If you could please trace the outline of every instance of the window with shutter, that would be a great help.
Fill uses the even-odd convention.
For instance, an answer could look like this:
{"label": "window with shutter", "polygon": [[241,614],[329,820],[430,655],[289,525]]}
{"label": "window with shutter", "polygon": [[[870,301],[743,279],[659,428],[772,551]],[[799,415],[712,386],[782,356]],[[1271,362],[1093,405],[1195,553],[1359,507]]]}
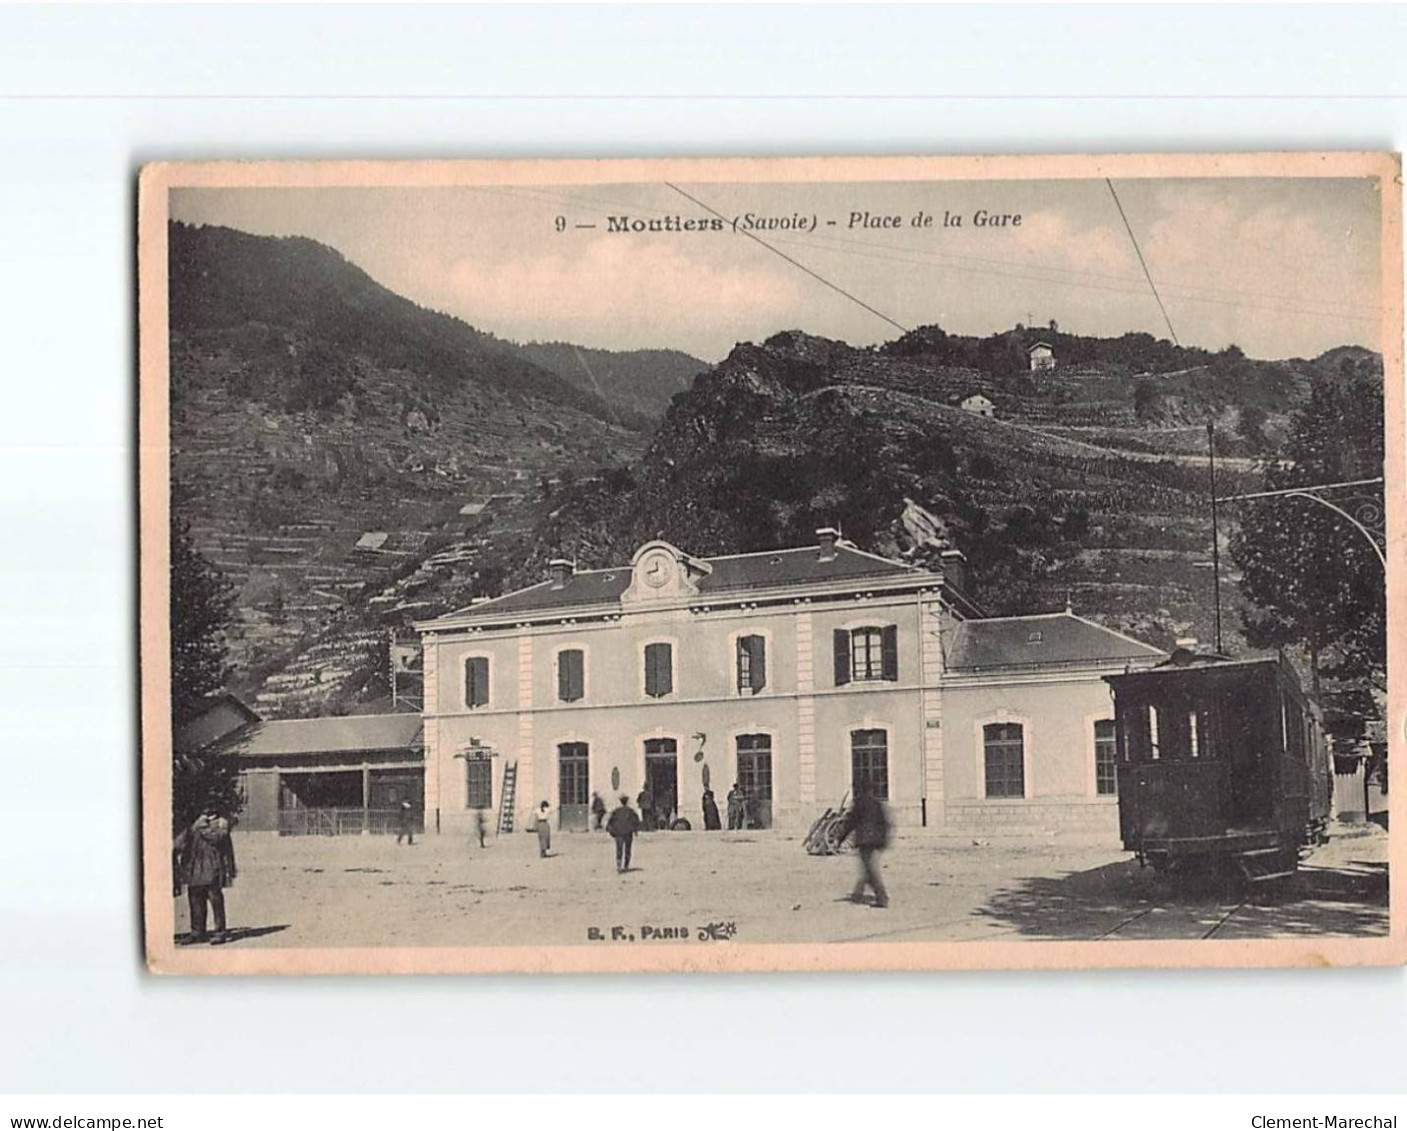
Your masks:
{"label": "window with shutter", "polygon": [[882,663],[881,678],[887,681],[898,681],[898,659],[897,626],[893,625],[883,626],[882,633]]}
{"label": "window with shutter", "polygon": [[[855,680],[898,680],[897,627],[891,625],[855,628],[848,633],[849,643],[848,654],[849,678]],[[839,654],[837,660],[837,674],[840,669]],[[837,648],[841,642],[837,633]]]}
{"label": "window with shutter", "polygon": [[740,693],[758,694],[766,685],[766,651],[765,638],[759,634],[738,637],[736,650],[737,686]]}
{"label": "window with shutter", "polygon": [[660,642],[646,645],[644,652],[645,680],[645,691],[647,696],[654,698],[665,697],[673,692],[672,652],[672,644]]}
{"label": "window with shutter", "polygon": [[834,678],[836,687],[848,684],[851,678],[851,634],[845,629],[835,629],[833,634],[834,656]]}
{"label": "window with shutter", "polygon": [[465,706],[471,708],[488,705],[489,699],[489,661],[487,657],[468,657],[465,662]]}
{"label": "window with shutter", "polygon": [[584,698],[584,652],[579,649],[567,649],[558,653],[558,699],[563,702],[575,702]]}

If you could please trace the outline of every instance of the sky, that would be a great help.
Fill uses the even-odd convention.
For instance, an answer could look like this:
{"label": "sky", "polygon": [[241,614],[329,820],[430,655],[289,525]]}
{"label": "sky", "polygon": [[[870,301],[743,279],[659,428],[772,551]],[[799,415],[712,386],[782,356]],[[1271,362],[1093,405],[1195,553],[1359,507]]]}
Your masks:
{"label": "sky", "polygon": [[[515,341],[558,340],[607,349],[675,348],[714,363],[740,341],[759,341],[781,330],[798,329],[862,346],[890,340],[907,328],[936,323],[951,333],[986,335],[1022,323],[1105,337],[1138,330],[1190,344],[1216,350],[1235,343],[1254,358],[1311,357],[1343,343],[1381,348],[1380,205],[1368,179],[1125,179],[1114,184],[1130,233],[1104,180],[767,184],[664,184],[382,188],[182,189],[171,192],[172,218],[266,235],[303,235],[335,248],[383,285],[427,307],[456,315],[476,327]],[[611,232],[608,218],[703,220],[715,211],[729,221],[723,231]],[[815,218],[815,229],[733,230],[732,220],[745,215]],[[1021,217],[1020,224],[975,225],[981,212]],[[898,219],[898,228],[853,221],[856,214]],[[1167,314],[1165,319],[1139,261],[1135,238]],[[931,226],[913,226],[919,212],[933,217]],[[961,218],[961,226],[944,226],[945,214]]]}

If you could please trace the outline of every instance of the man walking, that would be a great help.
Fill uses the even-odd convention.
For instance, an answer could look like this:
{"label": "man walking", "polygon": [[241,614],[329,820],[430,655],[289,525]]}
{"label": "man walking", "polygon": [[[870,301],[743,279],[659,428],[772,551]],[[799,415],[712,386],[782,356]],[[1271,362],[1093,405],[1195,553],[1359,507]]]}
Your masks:
{"label": "man walking", "polygon": [[593,791],[591,801],[591,812],[593,816],[595,830],[600,832],[603,828],[607,812],[605,802],[598,792]]}
{"label": "man walking", "polygon": [[[174,847],[177,879],[187,886],[191,931],[180,944],[186,945],[210,941],[214,946],[227,942],[227,922],[223,888],[233,882],[237,872],[229,822],[219,814],[213,805],[207,805],[195,822],[176,836]],[[215,932],[213,938],[206,934],[207,907],[213,908]]]}
{"label": "man walking", "polygon": [[639,831],[641,824],[639,816],[630,808],[628,796],[621,795],[619,806],[611,813],[606,826],[607,831],[615,841],[617,873],[623,873],[629,870],[633,837]]}
{"label": "man walking", "polygon": [[854,803],[844,821],[842,838],[852,834],[860,862],[860,874],[850,898],[852,902],[863,903],[866,886],[874,890],[874,907],[881,908],[888,907],[888,897],[881,878],[878,853],[889,845],[890,823],[883,804],[867,784],[858,789]]}
{"label": "man walking", "polygon": [[414,812],[411,803],[408,799],[402,799],[397,810],[397,831],[396,844],[399,846],[404,838],[411,847],[414,843]]}

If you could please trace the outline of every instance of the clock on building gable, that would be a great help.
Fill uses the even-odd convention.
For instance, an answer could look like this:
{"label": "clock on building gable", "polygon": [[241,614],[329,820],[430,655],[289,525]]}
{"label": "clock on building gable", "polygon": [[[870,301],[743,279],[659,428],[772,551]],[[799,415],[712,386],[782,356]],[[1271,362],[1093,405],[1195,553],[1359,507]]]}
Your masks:
{"label": "clock on building gable", "polygon": [[632,565],[632,582],[621,599],[626,603],[672,599],[698,594],[696,579],[711,570],[708,564],[691,558],[670,544],[661,541],[647,544],[635,553]]}
{"label": "clock on building gable", "polygon": [[677,573],[677,562],[668,554],[661,550],[651,551],[641,563],[639,574],[645,585],[652,589],[660,589],[669,585]]}

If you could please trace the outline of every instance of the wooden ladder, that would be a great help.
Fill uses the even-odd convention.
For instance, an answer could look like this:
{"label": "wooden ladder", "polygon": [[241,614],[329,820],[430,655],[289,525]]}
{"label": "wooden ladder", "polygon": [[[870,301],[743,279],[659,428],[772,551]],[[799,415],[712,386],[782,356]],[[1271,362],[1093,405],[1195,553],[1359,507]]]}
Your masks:
{"label": "wooden ladder", "polygon": [[497,833],[513,833],[515,817],[517,765],[516,761],[506,762],[504,766]]}

